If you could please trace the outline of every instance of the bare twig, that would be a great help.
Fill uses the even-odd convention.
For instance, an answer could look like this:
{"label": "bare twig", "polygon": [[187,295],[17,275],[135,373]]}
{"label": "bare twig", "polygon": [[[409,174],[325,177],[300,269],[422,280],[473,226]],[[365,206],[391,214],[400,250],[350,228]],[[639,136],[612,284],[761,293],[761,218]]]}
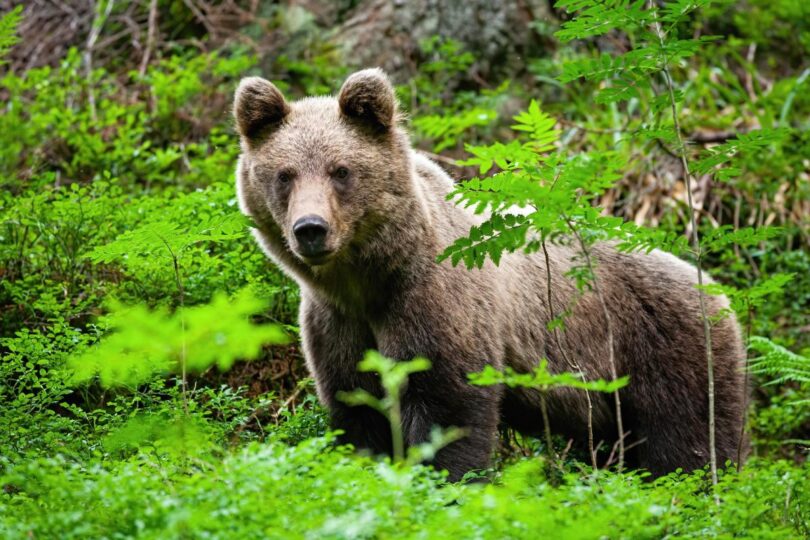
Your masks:
{"label": "bare twig", "polygon": [[749,396],[750,372],[748,364],[748,353],[750,345],[750,340],[752,327],[753,309],[750,298],[747,301],[746,338],[744,373],[744,383],[743,406],[742,419],[739,436],[737,451],[737,472],[741,472],[742,464],[743,443],[745,435],[745,430],[748,418]]}
{"label": "bare twig", "polygon": [[654,26],[662,51],[662,71],[668,92],[675,133],[678,143],[679,156],[683,167],[685,179],[693,249],[696,255],[696,265],[697,269],[699,305],[703,322],[708,382],[709,447],[712,484],[716,486],[718,482],[715,436],[715,398],[713,353],[710,324],[706,306],[705,294],[703,289],[702,254],[692,194],[692,176],[690,171],[680,127],[674,91],[674,84],[669,70],[668,59],[665,52],[664,36],[657,15],[657,11],[654,3],[650,0],[648,4],[653,14]]}
{"label": "bare twig", "polygon": [[95,14],[92,22],[90,31],[83,56],[85,68],[85,74],[88,86],[88,102],[90,109],[91,118],[95,123],[97,119],[96,105],[94,87],[92,78],[93,66],[93,50],[105,22],[112,10],[114,4],[114,0],[107,0],[103,12],[96,3],[94,10]]}
{"label": "bare twig", "polygon": [[163,238],[159,237],[167,249],[170,254],[172,259],[175,279],[178,292],[178,299],[181,324],[181,356],[180,360],[181,368],[181,384],[183,400],[184,413],[188,414],[187,369],[186,332],[184,308],[184,289],[181,276],[178,257],[167,241]]}
{"label": "bare twig", "polygon": [[153,50],[155,46],[157,30],[157,0],[151,0],[149,10],[148,27],[147,40],[139,70],[140,75],[143,76],[147,68]]}
{"label": "bare twig", "polygon": [[[753,85],[753,78],[750,71],[746,65],[745,68],[745,88],[752,103],[757,101],[757,97]],[[755,42],[751,42],[747,50],[746,59],[750,66],[754,62],[757,46]]]}
{"label": "bare twig", "polygon": [[551,434],[550,421],[547,408],[546,395],[546,391],[540,391],[540,401],[541,413],[543,418],[545,439],[547,454],[552,464],[556,463],[557,459],[554,451]]}
{"label": "bare twig", "polygon": [[564,462],[568,455],[572,447],[573,447],[574,439],[569,439],[565,447],[561,453],[559,457],[561,463]]}
{"label": "bare twig", "polygon": [[423,150],[419,150],[420,153],[424,154],[433,160],[438,161],[445,164],[460,168],[462,166],[458,164],[456,159],[451,158],[427,151]]}
{"label": "bare twig", "polygon": [[561,117],[556,120],[561,124],[589,133],[613,135],[617,133],[624,133],[634,135],[638,130],[628,131],[627,128],[629,124],[629,119],[623,126],[616,128],[599,128],[587,127],[581,124],[565,118]]}
{"label": "bare twig", "polygon": [[204,26],[207,32],[212,39],[216,39],[217,35],[217,29],[212,25],[210,20],[205,15],[194,2],[193,0],[183,0],[184,3],[194,15],[197,20]]}
{"label": "bare twig", "polygon": [[[592,261],[590,251],[579,231],[567,215],[562,215],[572,233],[578,241],[592,280],[593,289],[599,301],[606,323],[609,353],[609,367],[613,381],[619,379],[615,361],[613,324],[606,300],[595,272],[595,268]],[[621,401],[618,389],[613,392],[614,397],[618,436],[619,456],[617,468],[620,473],[623,469],[625,458],[624,432]]]}
{"label": "bare twig", "polygon": [[[585,394],[587,402],[588,412],[587,420],[588,442],[588,448],[594,472],[598,469],[594,444],[593,419],[593,406],[589,390],[585,389]],[[551,325],[555,318],[553,306],[550,261],[545,237],[542,237],[541,244],[545,260],[547,288],[546,287],[549,316],[549,325]],[[562,344],[559,329],[555,324],[553,331],[558,348],[566,361],[571,368],[579,372],[585,379],[585,374],[579,364],[571,360]]]}

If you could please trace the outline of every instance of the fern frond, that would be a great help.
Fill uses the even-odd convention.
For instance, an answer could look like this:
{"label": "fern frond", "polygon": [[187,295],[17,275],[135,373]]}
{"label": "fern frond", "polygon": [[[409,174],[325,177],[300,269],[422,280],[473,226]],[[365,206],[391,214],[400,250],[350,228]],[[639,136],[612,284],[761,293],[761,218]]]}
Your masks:
{"label": "fern frond", "polygon": [[750,360],[749,365],[752,373],[768,376],[772,379],[766,384],[783,384],[787,382],[794,382],[806,385],[810,384],[810,357],[799,355],[773,342],[767,338],[753,335],[750,339],[750,348],[761,355]]}
{"label": "fern frond", "polygon": [[0,65],[5,63],[4,58],[12,47],[19,41],[19,37],[15,33],[22,19],[22,13],[23,5],[19,5],[0,18]]}

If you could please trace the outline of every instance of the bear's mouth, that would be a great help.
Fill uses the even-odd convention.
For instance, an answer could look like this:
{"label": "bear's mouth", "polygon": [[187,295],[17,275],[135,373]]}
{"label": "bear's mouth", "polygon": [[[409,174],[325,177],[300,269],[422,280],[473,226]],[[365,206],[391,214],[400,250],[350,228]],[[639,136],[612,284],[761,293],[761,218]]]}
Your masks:
{"label": "bear's mouth", "polygon": [[300,253],[298,253],[299,258],[309,266],[320,266],[327,263],[331,259],[334,252],[330,250],[326,250],[315,253],[309,253],[305,255]]}

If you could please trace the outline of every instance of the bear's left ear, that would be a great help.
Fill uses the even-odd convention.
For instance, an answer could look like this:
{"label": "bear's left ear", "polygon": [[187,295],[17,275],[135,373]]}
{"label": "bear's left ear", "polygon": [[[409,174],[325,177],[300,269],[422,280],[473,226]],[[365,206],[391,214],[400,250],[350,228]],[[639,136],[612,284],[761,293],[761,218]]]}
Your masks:
{"label": "bear's left ear", "polygon": [[353,74],[345,81],[340,91],[338,99],[341,111],[346,117],[378,132],[388,131],[394,126],[395,122],[397,103],[393,87],[385,73],[379,67],[360,71]]}

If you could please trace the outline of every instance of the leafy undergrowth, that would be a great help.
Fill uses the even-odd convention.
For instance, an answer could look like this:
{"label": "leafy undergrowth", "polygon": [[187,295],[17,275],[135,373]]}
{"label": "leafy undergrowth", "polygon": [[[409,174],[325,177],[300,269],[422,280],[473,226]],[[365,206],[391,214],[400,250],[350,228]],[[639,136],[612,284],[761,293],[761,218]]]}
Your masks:
{"label": "leafy undergrowth", "polygon": [[742,472],[723,473],[716,491],[720,505],[710,493],[703,473],[671,476],[650,482],[632,474],[599,473],[589,477],[578,471],[567,472],[557,486],[549,484],[541,457],[506,466],[492,484],[447,485],[438,473],[423,467],[400,468],[354,455],[344,447],[334,447],[329,437],[318,437],[292,447],[279,441],[253,442],[229,453],[175,459],[159,452],[143,453],[123,461],[97,461],[79,464],[56,458],[44,458],[11,467],[0,478],[14,498],[0,509],[0,531],[7,537],[62,538],[439,538],[659,538],[666,535],[681,537],[790,537],[810,534],[810,486],[807,481],[810,466],[796,467],[786,462],[752,460]]}

